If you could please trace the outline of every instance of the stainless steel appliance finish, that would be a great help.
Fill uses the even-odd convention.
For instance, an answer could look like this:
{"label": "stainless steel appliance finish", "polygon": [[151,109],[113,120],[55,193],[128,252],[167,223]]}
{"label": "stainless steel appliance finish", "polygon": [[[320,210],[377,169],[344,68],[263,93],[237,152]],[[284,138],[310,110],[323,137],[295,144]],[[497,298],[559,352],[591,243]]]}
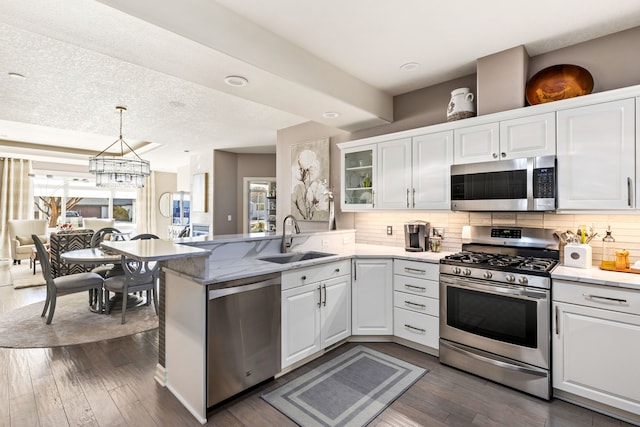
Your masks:
{"label": "stainless steel appliance finish", "polygon": [[467,164],[451,165],[451,210],[470,211],[554,211],[556,207],[556,156],[541,156],[535,157]]}
{"label": "stainless steel appliance finish", "polygon": [[270,274],[208,286],[207,335],[207,408],[212,406],[248,388],[272,377],[280,371],[281,357],[281,287],[280,274]]}
{"label": "stainless steel appliance finish", "polygon": [[548,400],[551,394],[550,367],[550,339],[551,271],[558,262],[559,252],[551,230],[545,230],[514,227],[472,227],[471,234],[473,241],[463,244],[463,252],[442,258],[440,267],[440,362],[459,368]]}
{"label": "stainless steel appliance finish", "polygon": [[430,224],[426,221],[417,220],[404,224],[405,240],[405,250],[412,252],[420,252],[428,250],[428,240],[430,232]]}

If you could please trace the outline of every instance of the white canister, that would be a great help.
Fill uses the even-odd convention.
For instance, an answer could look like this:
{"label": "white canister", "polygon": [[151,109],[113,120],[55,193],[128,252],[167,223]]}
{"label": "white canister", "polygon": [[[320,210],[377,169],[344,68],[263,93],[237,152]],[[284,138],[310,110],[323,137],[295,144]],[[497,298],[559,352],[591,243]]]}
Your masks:
{"label": "white canister", "polygon": [[470,117],[474,117],[476,113],[474,102],[475,97],[473,93],[471,93],[469,88],[458,88],[451,92],[451,99],[448,105],[447,112],[447,121],[453,121]]}
{"label": "white canister", "polygon": [[586,244],[567,244],[564,249],[564,265],[569,267],[584,268],[590,268],[592,265],[592,249],[590,245]]}

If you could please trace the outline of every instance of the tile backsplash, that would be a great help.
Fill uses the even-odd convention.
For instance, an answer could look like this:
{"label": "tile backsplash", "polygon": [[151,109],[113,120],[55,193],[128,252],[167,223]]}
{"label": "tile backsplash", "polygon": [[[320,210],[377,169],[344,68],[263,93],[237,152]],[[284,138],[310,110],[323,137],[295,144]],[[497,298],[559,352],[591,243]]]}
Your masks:
{"label": "tile backsplash", "polygon": [[[629,250],[631,263],[640,260],[640,214],[567,214],[545,213],[510,213],[448,212],[440,213],[415,211],[417,212],[355,213],[356,242],[369,244],[404,247],[404,223],[416,220],[428,221],[431,227],[445,228],[442,250],[455,252],[461,249],[461,234],[463,225],[507,225],[554,229],[555,230],[576,230],[583,224],[592,225],[598,234],[590,243],[593,250],[593,265],[599,265],[602,255],[602,239],[608,226],[611,226],[612,234],[616,241],[616,248]],[[387,236],[387,226],[392,226],[393,234]]]}

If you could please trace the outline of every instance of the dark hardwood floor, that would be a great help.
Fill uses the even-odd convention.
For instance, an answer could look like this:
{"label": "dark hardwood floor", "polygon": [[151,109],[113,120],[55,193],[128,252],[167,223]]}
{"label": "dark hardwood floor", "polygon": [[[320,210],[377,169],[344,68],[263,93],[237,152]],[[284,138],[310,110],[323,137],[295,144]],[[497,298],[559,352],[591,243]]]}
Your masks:
{"label": "dark hardwood floor", "polygon": [[[22,427],[45,426],[196,426],[200,425],[169,391],[156,383],[154,377],[158,351],[157,330],[117,339],[73,346],[39,349],[14,349],[0,348],[0,426]],[[436,358],[394,343],[372,343],[367,346],[431,370],[374,420],[371,426],[629,426],[623,422],[559,400],[547,402],[504,387],[440,364]],[[348,343],[298,369],[225,404],[211,412],[207,425],[229,427],[296,426],[291,421],[260,398],[262,392],[295,377],[358,344]],[[6,311],[39,298],[37,289],[14,290],[0,287],[1,311]]]}

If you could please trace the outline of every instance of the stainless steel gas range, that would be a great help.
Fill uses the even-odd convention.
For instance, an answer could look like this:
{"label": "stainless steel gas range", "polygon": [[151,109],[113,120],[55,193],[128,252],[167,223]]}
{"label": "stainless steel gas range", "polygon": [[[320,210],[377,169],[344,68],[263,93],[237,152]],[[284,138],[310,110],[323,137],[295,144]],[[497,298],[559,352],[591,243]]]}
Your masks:
{"label": "stainless steel gas range", "polygon": [[440,362],[548,400],[551,394],[550,349],[551,270],[557,265],[559,257],[558,245],[553,238],[553,230],[516,227],[483,227],[471,227],[469,242],[462,245],[462,252],[447,256],[440,261]]}

